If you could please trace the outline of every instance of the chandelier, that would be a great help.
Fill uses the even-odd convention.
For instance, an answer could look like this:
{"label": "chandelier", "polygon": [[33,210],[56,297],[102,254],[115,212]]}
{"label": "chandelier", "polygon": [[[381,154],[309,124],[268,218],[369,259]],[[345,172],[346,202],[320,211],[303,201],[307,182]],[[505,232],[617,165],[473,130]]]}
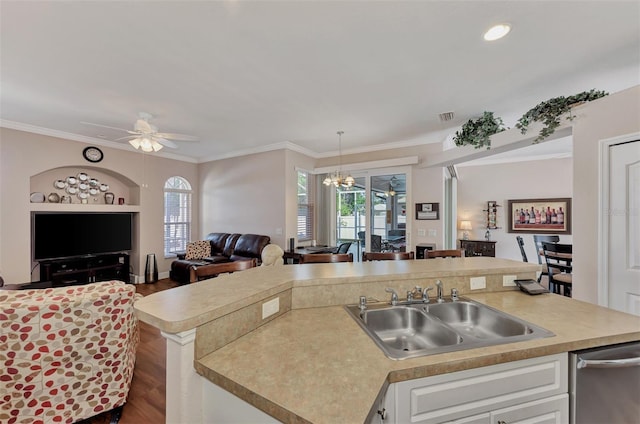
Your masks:
{"label": "chandelier", "polygon": [[385,192],[385,196],[387,197],[391,196],[392,197],[396,195],[396,191],[395,188],[398,184],[398,179],[393,175],[389,182],[389,187],[388,191]]}
{"label": "chandelier", "polygon": [[145,152],[156,152],[162,149],[163,145],[161,144],[152,137],[142,136],[128,141],[136,149],[140,149]]}
{"label": "chandelier", "polygon": [[355,182],[354,178],[350,175],[344,176],[342,174],[342,170],[341,137],[344,131],[338,131],[337,133],[339,137],[339,165],[337,170],[331,175],[329,175],[324,179],[323,184],[327,186],[333,185],[336,187],[346,187],[348,188],[353,186]]}

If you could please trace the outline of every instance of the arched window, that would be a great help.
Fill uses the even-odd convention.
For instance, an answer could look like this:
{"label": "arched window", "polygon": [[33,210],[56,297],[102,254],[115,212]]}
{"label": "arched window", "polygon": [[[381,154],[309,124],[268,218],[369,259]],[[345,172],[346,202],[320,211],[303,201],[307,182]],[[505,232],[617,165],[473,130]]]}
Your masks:
{"label": "arched window", "polygon": [[173,176],[166,181],[164,187],[164,257],[174,256],[179,252],[186,252],[186,243],[190,240],[191,228],[191,209],[192,191],[191,186],[187,180],[178,176]]}

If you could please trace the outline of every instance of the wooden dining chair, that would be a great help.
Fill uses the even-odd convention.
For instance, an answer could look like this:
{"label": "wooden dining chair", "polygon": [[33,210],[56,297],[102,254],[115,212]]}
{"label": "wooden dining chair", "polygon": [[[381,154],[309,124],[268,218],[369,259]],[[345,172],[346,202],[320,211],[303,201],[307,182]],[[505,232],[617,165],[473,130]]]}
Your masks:
{"label": "wooden dining chair", "polygon": [[450,249],[448,250],[429,250],[424,253],[426,253],[425,257],[426,259],[437,258],[461,257],[465,257],[463,249]]}
{"label": "wooden dining chair", "polygon": [[524,242],[522,237],[520,236],[516,236],[516,239],[522,256],[523,262],[528,262],[528,257],[527,259],[526,253],[524,249]]}
{"label": "wooden dining chair", "polygon": [[549,289],[555,293],[560,294],[560,287],[562,287],[564,296],[571,297],[572,283],[572,245],[548,242],[542,242],[542,247],[545,257],[546,265],[549,271],[548,275],[549,281]]}
{"label": "wooden dining chair", "polygon": [[326,263],[349,262],[353,262],[353,254],[351,253],[344,254],[322,253],[316,254],[303,254],[300,259],[300,264],[315,263]]}
{"label": "wooden dining chair", "polygon": [[189,282],[194,283],[202,280],[216,277],[220,274],[227,273],[231,273],[239,271],[243,271],[257,266],[257,258],[252,258],[254,259],[219,263],[207,264],[199,266],[197,264],[190,267],[190,273]]}
{"label": "wooden dining chair", "polygon": [[[558,243],[560,239],[558,235],[533,235],[534,243],[539,264],[547,264],[544,256],[542,242]],[[543,275],[547,275],[548,277],[549,272],[559,272],[555,269],[550,270],[545,266],[538,278],[538,283],[540,283]],[[551,286],[549,288],[551,291]]]}
{"label": "wooden dining chair", "polygon": [[393,260],[414,260],[414,252],[412,251],[410,252],[363,252],[362,257],[362,262],[370,261]]}

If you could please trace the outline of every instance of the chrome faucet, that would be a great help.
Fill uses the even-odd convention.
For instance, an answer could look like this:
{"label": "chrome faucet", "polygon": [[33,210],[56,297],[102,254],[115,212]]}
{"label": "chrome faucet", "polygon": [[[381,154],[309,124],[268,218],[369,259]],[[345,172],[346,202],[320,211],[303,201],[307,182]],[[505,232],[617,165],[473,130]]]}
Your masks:
{"label": "chrome faucet", "polygon": [[429,303],[430,301],[428,291],[433,290],[433,287],[425,287],[423,291],[422,292],[422,297],[423,303]]}
{"label": "chrome faucet", "polygon": [[396,306],[398,302],[398,296],[395,290],[391,288],[385,288],[385,292],[391,293],[391,300],[390,302],[392,306]]}
{"label": "chrome faucet", "polygon": [[451,296],[452,302],[455,302],[459,300],[458,291],[456,288],[452,288],[451,291]]}
{"label": "chrome faucet", "polygon": [[360,296],[359,301],[359,308],[361,311],[365,311],[367,308],[367,303],[366,296]]}
{"label": "chrome faucet", "polygon": [[436,297],[437,303],[442,303],[444,302],[443,293],[443,285],[441,281],[442,280],[437,280],[435,284],[436,284],[437,292],[437,299]]}

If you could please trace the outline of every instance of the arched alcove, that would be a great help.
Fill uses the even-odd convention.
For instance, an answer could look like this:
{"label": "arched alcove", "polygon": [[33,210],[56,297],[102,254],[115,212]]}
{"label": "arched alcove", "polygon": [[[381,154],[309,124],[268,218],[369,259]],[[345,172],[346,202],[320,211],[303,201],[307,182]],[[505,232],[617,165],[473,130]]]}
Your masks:
{"label": "arched alcove", "polygon": [[[105,199],[105,193],[112,193],[114,199],[113,204],[119,205],[119,198],[122,205],[139,205],[140,199],[140,187],[132,180],[126,176],[108,169],[92,166],[75,167],[70,165],[46,170],[30,177],[30,188],[31,194],[37,194],[33,197],[32,202],[41,203],[63,203],[55,200],[65,198],[70,203],[82,207],[88,204],[99,205],[110,205],[109,201]],[[81,190],[83,181],[88,186],[89,182],[93,182],[89,189]],[[85,203],[78,194],[82,192],[86,193]],[[95,181],[99,182],[96,187]],[[44,196],[44,201],[40,201]]]}

